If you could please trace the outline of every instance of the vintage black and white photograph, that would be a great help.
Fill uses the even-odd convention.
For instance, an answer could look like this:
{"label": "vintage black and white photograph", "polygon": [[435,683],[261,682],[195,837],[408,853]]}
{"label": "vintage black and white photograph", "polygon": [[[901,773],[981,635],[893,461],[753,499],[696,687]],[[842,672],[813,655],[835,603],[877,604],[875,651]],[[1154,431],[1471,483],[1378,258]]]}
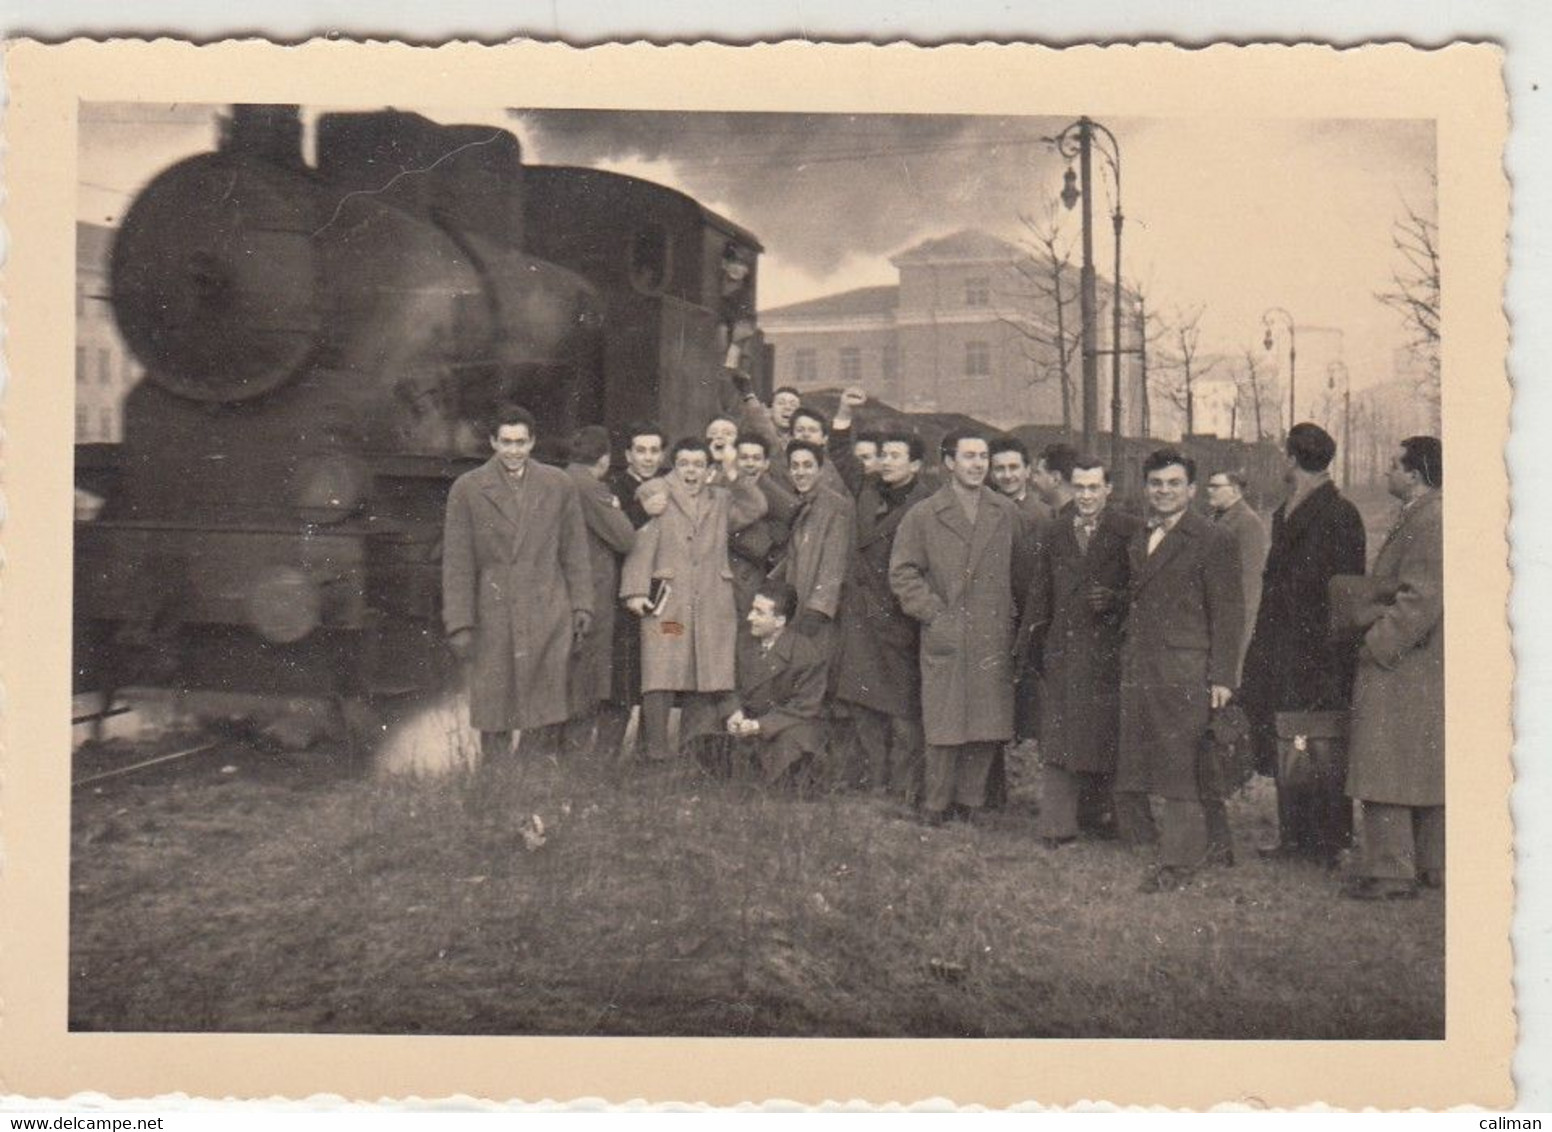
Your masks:
{"label": "vintage black and white photograph", "polygon": [[1017,116],[97,101],[79,107],[75,241],[75,497],[68,1017],[71,1031],[366,1034],[1437,1040],[1446,1037],[1442,387],[1437,135],[1434,120],[1089,116],[1078,97]]}

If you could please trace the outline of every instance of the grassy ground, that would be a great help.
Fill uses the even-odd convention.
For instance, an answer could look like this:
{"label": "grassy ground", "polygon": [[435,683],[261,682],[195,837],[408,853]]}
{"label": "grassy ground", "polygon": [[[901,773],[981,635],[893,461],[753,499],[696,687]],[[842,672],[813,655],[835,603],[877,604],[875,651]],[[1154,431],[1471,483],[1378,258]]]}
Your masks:
{"label": "grassy ground", "polygon": [[[1260,780],[1233,808],[1242,864],[1209,873],[1183,893],[1144,897],[1134,890],[1147,862],[1110,843],[1084,843],[1050,854],[1034,841],[1026,786],[1016,783],[1013,806],[980,826],[926,830],[880,799],[846,795],[800,802],[667,772],[620,777],[553,763],[523,764],[501,791],[470,792],[464,775],[419,779],[301,773],[235,741],[180,770],[115,780],[78,790],[73,813],[71,1025],[73,1029],[407,1033],[1265,1038],[1435,1038],[1443,1035],[1443,904],[1436,894],[1412,904],[1373,906],[1338,899],[1336,877],[1312,868],[1259,862],[1249,847],[1271,836],[1271,793]],[[529,849],[520,828],[531,813],[543,818],[545,843]]]}

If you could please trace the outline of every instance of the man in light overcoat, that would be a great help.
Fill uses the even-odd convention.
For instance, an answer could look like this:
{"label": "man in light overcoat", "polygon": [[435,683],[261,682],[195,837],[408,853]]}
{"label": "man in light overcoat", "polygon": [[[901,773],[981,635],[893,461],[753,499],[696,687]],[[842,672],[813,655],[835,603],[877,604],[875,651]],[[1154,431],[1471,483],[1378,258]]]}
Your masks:
{"label": "man in light overcoat", "polygon": [[480,733],[486,765],[510,751],[512,731],[525,731],[525,748],[554,749],[567,713],[567,677],[571,653],[589,633],[595,601],[585,522],[575,482],[563,471],[530,459],[537,436],[534,417],[525,409],[511,405],[496,412],[489,438],[495,455],[481,467],[458,477],[448,494],[443,543],[443,616],[450,647],[459,658],[469,660],[470,722]]}
{"label": "man in light overcoat", "polygon": [[1235,541],[1239,553],[1245,622],[1238,672],[1242,674],[1245,650],[1248,646],[1260,602],[1263,583],[1263,571],[1268,551],[1267,527],[1243,497],[1249,478],[1243,469],[1219,470],[1209,475],[1206,485],[1210,514],[1213,521],[1228,531]]}
{"label": "man in light overcoat", "polygon": [[1352,710],[1347,794],[1361,803],[1363,852],[1356,875],[1344,890],[1349,897],[1370,900],[1414,898],[1419,882],[1432,889],[1444,886],[1445,824],[1442,446],[1436,437],[1413,437],[1402,441],[1387,475],[1389,491],[1403,502],[1401,513],[1379,552],[1372,575],[1378,596],[1361,647]]}
{"label": "man in light overcoat", "polygon": [[[1229,704],[1243,629],[1243,594],[1234,539],[1188,506],[1195,495],[1195,462],[1177,450],[1165,448],[1152,453],[1142,464],[1150,520],[1129,542],[1131,592],[1122,657],[1121,730],[1115,790],[1118,831],[1130,844],[1160,843],[1159,864],[1142,883],[1142,892],[1157,892],[1183,887],[1207,857],[1212,840],[1227,847],[1227,829],[1209,829],[1209,803],[1223,825],[1221,801],[1203,797],[1199,759],[1211,712]],[[1162,813],[1156,826],[1149,796],[1162,798]]]}
{"label": "man in light overcoat", "polygon": [[[709,446],[700,437],[676,441],[670,453],[671,471],[650,489],[661,493],[661,512],[641,529],[621,573],[620,594],[629,610],[640,619],[642,670],[642,727],[648,758],[669,758],[668,723],[676,692],[682,705],[681,744],[720,730],[719,710],[723,694],[735,688],[736,618],[728,535],[765,515],[767,503],[758,487],[738,471],[736,449],[726,449],[717,484],[708,484]],[[650,608],[655,583],[668,589],[660,609]]]}
{"label": "man in light overcoat", "polygon": [[926,758],[922,819],[935,826],[951,815],[970,819],[984,806],[987,777],[998,745],[1013,738],[1013,639],[1016,623],[1015,586],[1028,584],[1025,521],[1016,504],[984,486],[989,462],[988,441],[983,435],[964,429],[949,432],[942,441],[941,455],[948,482],[927,500],[912,507],[900,522],[891,556],[890,583],[904,611],[921,623],[920,661]]}

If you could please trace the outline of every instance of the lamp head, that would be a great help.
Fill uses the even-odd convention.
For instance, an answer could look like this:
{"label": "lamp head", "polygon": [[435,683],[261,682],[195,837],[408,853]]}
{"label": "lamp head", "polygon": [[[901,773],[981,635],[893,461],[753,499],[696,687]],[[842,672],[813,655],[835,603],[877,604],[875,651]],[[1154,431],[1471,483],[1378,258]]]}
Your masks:
{"label": "lamp head", "polygon": [[1077,177],[1073,169],[1069,165],[1064,176],[1064,187],[1060,195],[1060,200],[1069,211],[1075,207],[1080,197],[1080,193],[1076,185]]}
{"label": "lamp head", "polygon": [[1272,350],[1274,343],[1272,333],[1268,325],[1263,341],[1264,349],[1268,351]]}

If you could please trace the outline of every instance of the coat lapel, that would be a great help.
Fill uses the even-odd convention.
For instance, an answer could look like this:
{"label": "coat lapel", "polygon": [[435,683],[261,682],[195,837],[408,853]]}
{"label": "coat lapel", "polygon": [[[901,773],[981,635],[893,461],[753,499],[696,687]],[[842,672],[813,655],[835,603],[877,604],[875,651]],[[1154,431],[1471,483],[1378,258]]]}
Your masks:
{"label": "coat lapel", "polygon": [[[523,492],[514,491],[506,479],[506,472],[494,458],[480,469],[480,485],[483,492],[513,528],[515,537],[521,538],[527,525],[524,520],[529,510],[533,487],[531,482],[525,483]],[[531,476],[534,472],[530,467],[524,475]]]}
{"label": "coat lapel", "polygon": [[1002,508],[995,505],[1001,499],[988,489],[983,489],[983,495],[979,502],[975,523],[971,531],[970,563],[973,565],[979,562],[1001,525],[1010,521],[1002,512]]}
{"label": "coat lapel", "polygon": [[1145,526],[1139,534],[1137,542],[1141,548],[1141,558],[1140,563],[1134,558],[1138,588],[1146,584],[1172,558],[1179,552],[1196,533],[1192,514],[1188,511],[1167,532],[1151,556],[1147,552],[1147,544],[1152,532]]}
{"label": "coat lapel", "polygon": [[1289,514],[1286,501],[1279,510],[1281,517],[1281,541],[1289,546],[1303,536],[1304,532],[1315,525],[1320,516],[1330,507],[1338,495],[1335,485],[1329,481],[1320,485],[1305,498],[1298,508]]}
{"label": "coat lapel", "polygon": [[939,520],[962,540],[967,543],[972,542],[973,533],[968,519],[954,495],[952,486],[945,486],[939,493],[937,500],[933,505]]}

